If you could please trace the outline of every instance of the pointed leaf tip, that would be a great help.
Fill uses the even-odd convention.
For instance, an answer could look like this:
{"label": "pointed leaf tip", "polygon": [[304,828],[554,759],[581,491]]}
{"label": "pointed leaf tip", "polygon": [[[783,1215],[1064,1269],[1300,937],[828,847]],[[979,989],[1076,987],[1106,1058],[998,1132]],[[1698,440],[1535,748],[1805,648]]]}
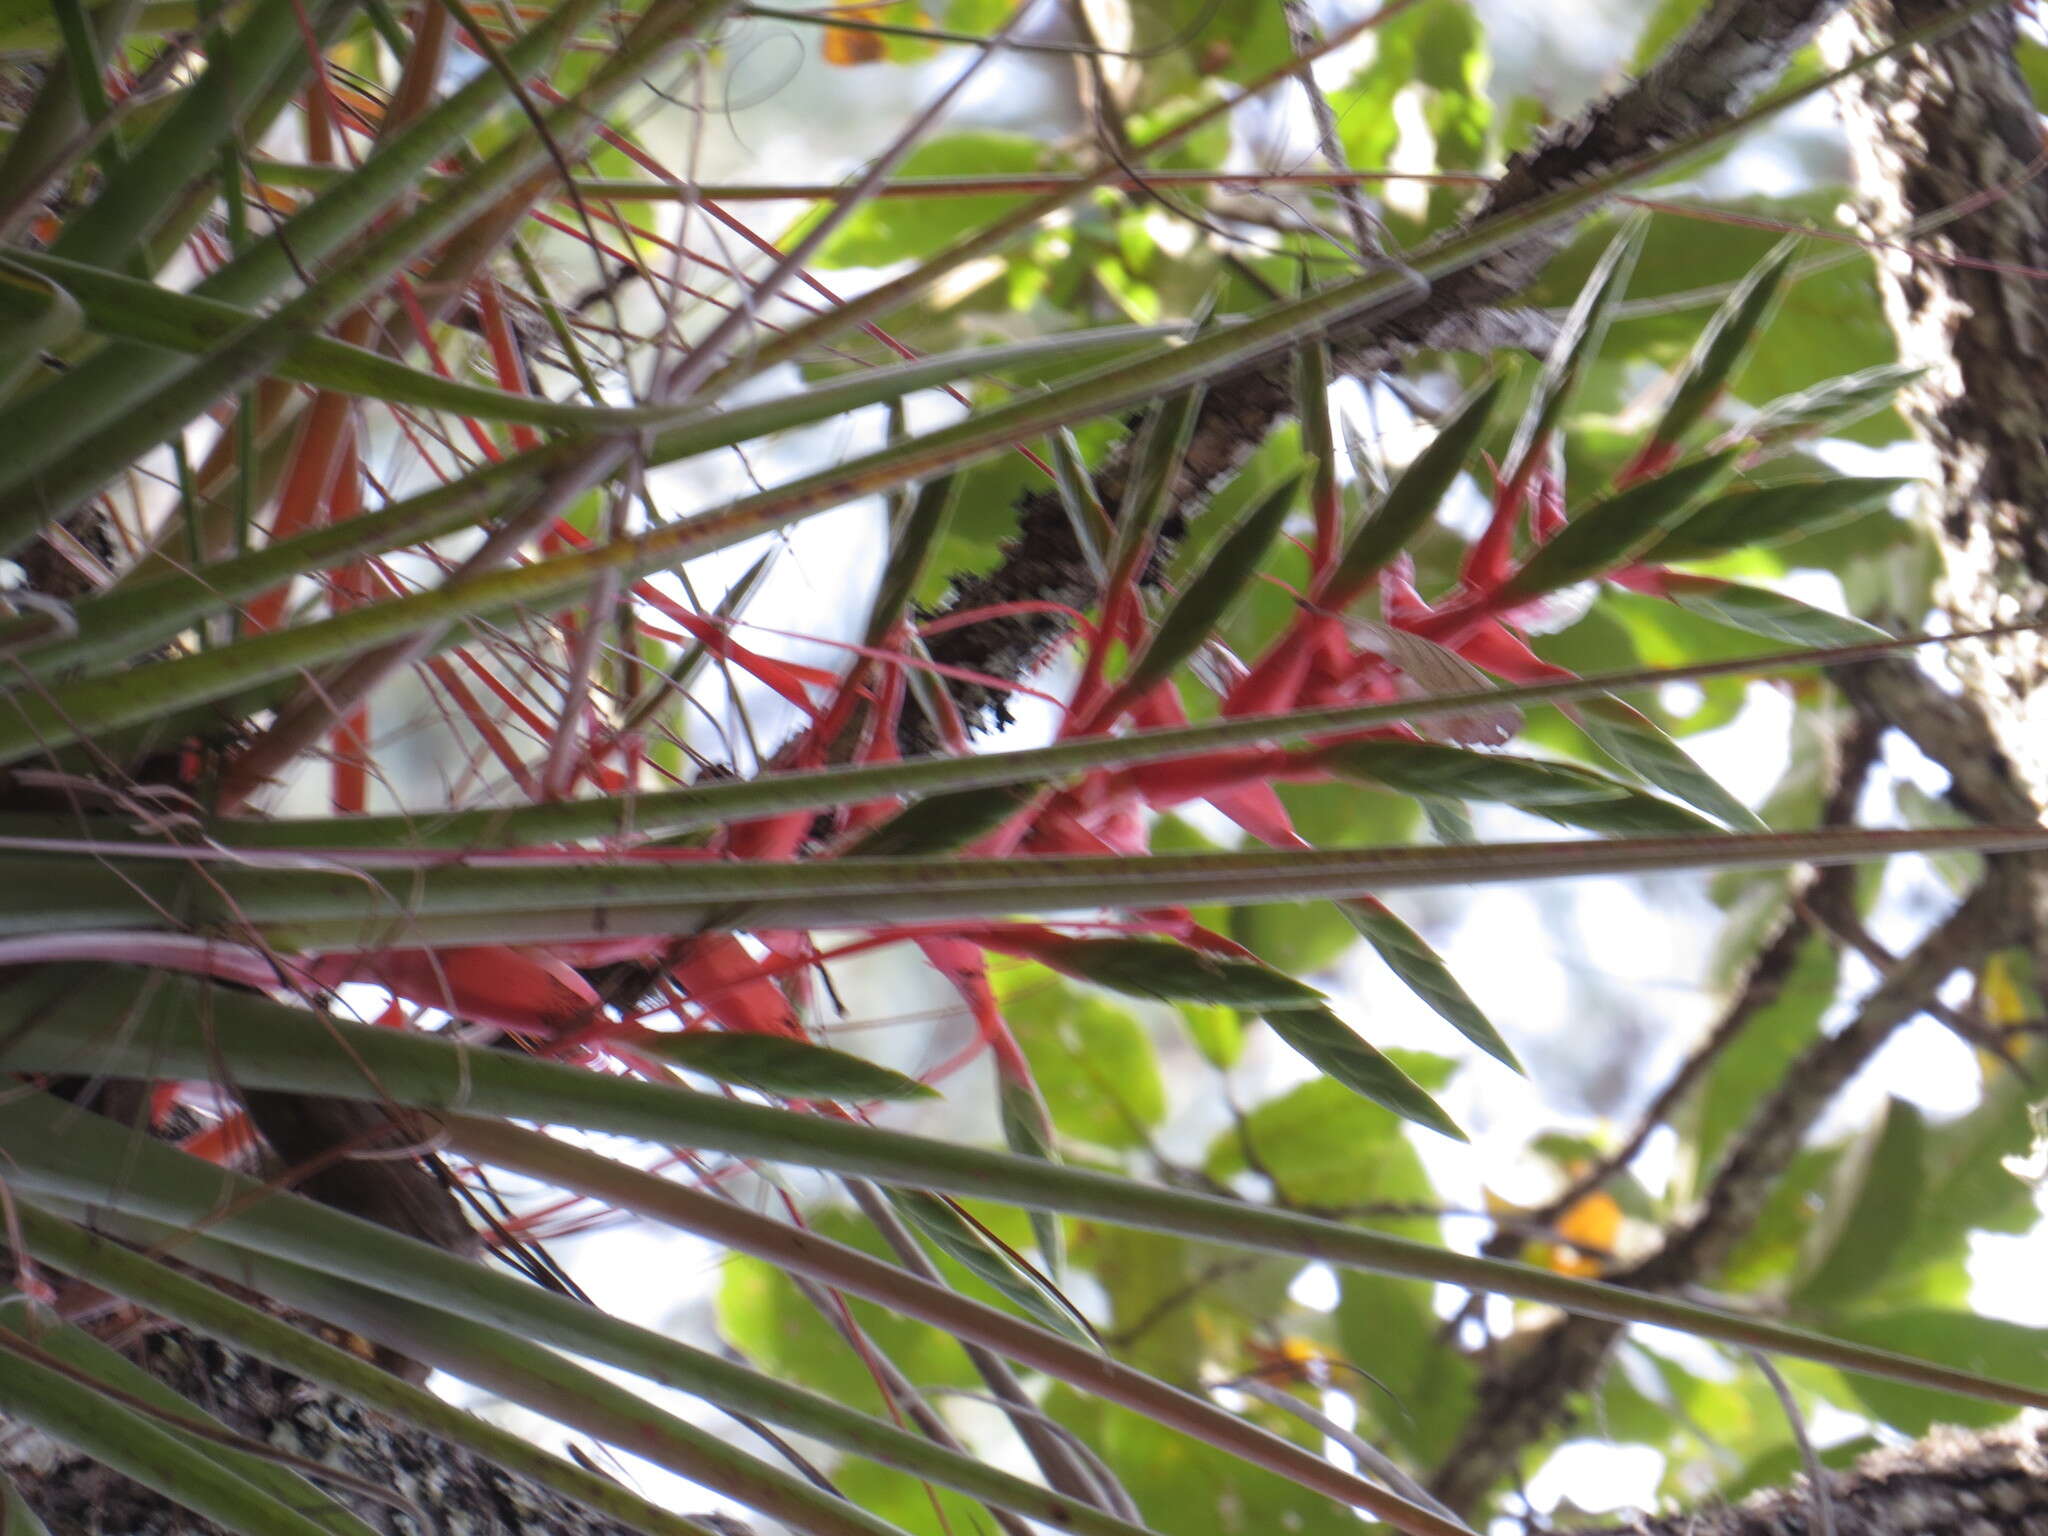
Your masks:
{"label": "pointed leaf tip", "polygon": [[1367,1042],[1326,1007],[1269,1011],[1265,1021],[1289,1046],[1338,1083],[1398,1115],[1461,1142],[1469,1139],[1434,1100],[1389,1058]]}

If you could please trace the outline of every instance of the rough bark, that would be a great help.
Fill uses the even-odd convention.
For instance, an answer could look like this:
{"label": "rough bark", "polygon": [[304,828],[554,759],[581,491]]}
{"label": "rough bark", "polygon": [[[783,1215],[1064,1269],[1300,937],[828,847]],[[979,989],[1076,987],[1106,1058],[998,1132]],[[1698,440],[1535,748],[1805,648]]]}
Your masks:
{"label": "rough bark", "polygon": [[[1835,1536],[2048,1536],[2048,1421],[2035,1420],[1981,1435],[1942,1428],[1913,1446],[1870,1453],[1850,1472],[1829,1474],[1825,1508]],[[1789,1488],[1767,1491],[1738,1504],[1570,1535],[1575,1536],[1809,1536],[1826,1531],[1820,1501],[1803,1478]]]}
{"label": "rough bark", "polygon": [[[2044,144],[2037,110],[2013,56],[2018,22],[2011,6],[1996,6],[1930,47],[1910,49],[1853,79],[1840,95],[1865,229],[1886,247],[1876,253],[1880,286],[1902,359],[1925,370],[1902,398],[1901,409],[1937,457],[1927,504],[1946,566],[1942,599],[1961,628],[2010,623],[2048,612],[2048,412],[2039,385],[2048,357],[2048,293],[2038,275],[2048,263],[2048,185],[2041,180]],[[2039,631],[1954,647],[1950,662],[1985,716],[2035,815],[2048,799],[2048,643]],[[1955,0],[1858,0],[1824,36],[1825,50],[1839,59],[1959,10]],[[2029,887],[2037,964],[2048,969],[2048,875],[2037,874]]]}
{"label": "rough bark", "polygon": [[[273,1366],[184,1329],[152,1327],[130,1352],[151,1374],[232,1430],[260,1446],[330,1468],[391,1495],[377,1500],[338,1482],[326,1490],[373,1529],[388,1536],[630,1536],[630,1528],[597,1516],[468,1452],[397,1422]],[[221,1536],[218,1528],[144,1487],[33,1433],[8,1445],[6,1471],[52,1536]]]}
{"label": "rough bark", "polygon": [[[371,1498],[340,1481],[326,1491],[386,1536],[627,1536],[628,1530],[468,1451],[191,1330],[123,1308],[101,1319],[96,1329],[164,1384],[253,1444],[328,1468],[403,1502]],[[441,1182],[431,1160],[375,1155],[403,1131],[376,1105],[295,1095],[250,1093],[245,1097],[280,1161],[300,1172],[299,1186],[312,1198],[462,1254],[476,1252],[478,1236]],[[53,1536],[221,1536],[218,1528],[164,1497],[41,1435],[0,1419],[0,1469]],[[144,1101],[131,1084],[76,1084],[78,1102],[130,1124],[141,1125]],[[384,1348],[297,1316],[293,1320],[418,1383],[425,1370]]]}

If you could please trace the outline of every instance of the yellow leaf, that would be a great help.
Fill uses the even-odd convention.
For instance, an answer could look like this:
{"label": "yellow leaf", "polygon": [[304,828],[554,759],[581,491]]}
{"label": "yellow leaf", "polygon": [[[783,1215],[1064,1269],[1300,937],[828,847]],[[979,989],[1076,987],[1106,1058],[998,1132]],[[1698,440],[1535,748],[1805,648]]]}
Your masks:
{"label": "yellow leaf", "polygon": [[1980,999],[1986,1021],[1993,1026],[2002,1028],[2023,1022],[2028,1018],[2028,1006],[2017,976],[2013,952],[1999,951],[1986,959],[1980,979]]}
{"label": "yellow leaf", "polygon": [[1548,1260],[1548,1266],[1559,1273],[1586,1277],[1600,1272],[1604,1256],[1614,1253],[1620,1233],[1623,1212],[1614,1197],[1603,1191],[1595,1191],[1573,1204],[1557,1221],[1555,1231],[1563,1243],[1554,1248]]}
{"label": "yellow leaf", "polygon": [[[877,33],[840,27],[828,27],[824,34],[823,57],[827,64],[836,67],[844,67],[880,61],[884,56],[884,37]],[[887,8],[886,4],[869,4],[844,7],[838,12],[850,20],[876,22]]]}

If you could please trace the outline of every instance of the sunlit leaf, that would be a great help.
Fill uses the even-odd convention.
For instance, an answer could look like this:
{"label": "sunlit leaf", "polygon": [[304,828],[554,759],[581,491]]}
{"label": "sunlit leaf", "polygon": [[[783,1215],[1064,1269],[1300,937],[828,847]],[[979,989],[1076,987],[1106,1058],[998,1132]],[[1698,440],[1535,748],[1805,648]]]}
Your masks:
{"label": "sunlit leaf", "polygon": [[1433,1099],[1388,1057],[1368,1043],[1329,1009],[1276,1010],[1265,1015],[1268,1024],[1290,1047],[1341,1085],[1402,1117],[1457,1140],[1467,1139]]}

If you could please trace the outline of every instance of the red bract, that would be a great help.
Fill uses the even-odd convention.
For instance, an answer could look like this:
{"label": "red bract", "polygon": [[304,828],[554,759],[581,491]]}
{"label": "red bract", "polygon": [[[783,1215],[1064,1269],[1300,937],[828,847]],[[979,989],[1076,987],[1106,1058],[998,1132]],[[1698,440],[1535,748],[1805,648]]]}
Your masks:
{"label": "red bract", "polygon": [[372,982],[413,1003],[523,1033],[551,1035],[578,1028],[602,1007],[601,999],[582,976],[561,958],[536,950],[503,946],[467,946],[434,950],[400,949],[320,957],[304,967],[312,979],[329,988],[348,982]]}

